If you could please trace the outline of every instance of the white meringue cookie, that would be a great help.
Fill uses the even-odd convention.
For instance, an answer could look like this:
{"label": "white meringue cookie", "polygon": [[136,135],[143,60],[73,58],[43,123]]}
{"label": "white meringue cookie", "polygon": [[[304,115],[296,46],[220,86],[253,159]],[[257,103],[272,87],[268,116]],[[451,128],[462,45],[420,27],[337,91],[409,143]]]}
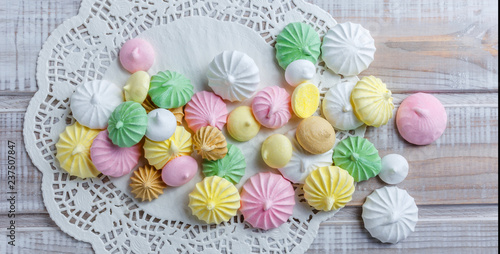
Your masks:
{"label": "white meringue cookie", "polygon": [[225,51],[215,57],[213,61],[209,64],[209,68],[207,74],[208,80],[208,84],[216,94],[223,98],[232,102],[237,101],[241,101],[251,97],[257,89],[260,81],[259,70],[253,59],[246,54],[238,51]]}
{"label": "white meringue cookie", "polygon": [[288,65],[285,71],[285,78],[288,84],[295,87],[304,82],[312,79],[316,73],[316,69],[315,65],[311,62],[303,59],[298,60],[294,61]]}
{"label": "white meringue cookie", "polygon": [[395,186],[387,186],[378,189],[368,196],[362,207],[362,216],[365,228],[370,232],[371,236],[385,243],[396,243],[407,238],[415,229],[415,226],[418,220],[418,209],[413,198],[404,190],[400,189]]}
{"label": "white meringue cookie", "polygon": [[381,162],[382,164],[382,168],[378,176],[387,184],[397,184],[401,182],[405,179],[408,174],[409,169],[409,165],[406,159],[402,156],[398,154],[388,154],[382,158]]}
{"label": "white meringue cookie", "polygon": [[145,135],[149,139],[153,141],[158,141],[156,142],[164,141],[170,138],[174,133],[176,129],[177,125],[177,121],[174,115],[171,111],[161,108],[153,110],[148,114],[148,125],[147,130]]}
{"label": "white meringue cookie", "polygon": [[109,118],[114,109],[123,102],[123,94],[122,89],[113,83],[103,80],[93,80],[85,83],[77,87],[75,91],[71,96],[70,107],[74,118],[82,125],[92,129],[103,129],[107,127]]}
{"label": "white meringue cookie", "polygon": [[322,57],[328,68],[329,68],[336,73],[346,76],[353,76],[357,75],[368,68],[368,67],[374,59],[374,54],[376,50],[374,40],[367,29],[363,28],[361,25],[348,22],[346,23],[338,24],[328,31],[323,40],[322,49]]}
{"label": "white meringue cookie", "polygon": [[356,83],[352,82],[344,82],[336,85],[328,90],[322,102],[322,110],[323,114],[333,127],[340,130],[352,130],[357,128],[364,124],[358,119],[355,115],[351,103],[350,96],[351,98],[351,93]]}

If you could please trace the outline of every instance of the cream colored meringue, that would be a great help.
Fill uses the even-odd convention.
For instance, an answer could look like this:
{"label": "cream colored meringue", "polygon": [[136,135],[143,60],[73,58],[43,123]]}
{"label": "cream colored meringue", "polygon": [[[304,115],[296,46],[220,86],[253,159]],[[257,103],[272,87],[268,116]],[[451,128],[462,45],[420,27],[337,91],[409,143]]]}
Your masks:
{"label": "cream colored meringue", "polygon": [[304,82],[309,81],[313,78],[316,73],[316,69],[315,65],[311,61],[303,59],[299,59],[294,61],[288,65],[285,71],[285,79],[289,85],[295,87]]}
{"label": "cream colored meringue", "polygon": [[354,113],[350,98],[351,98],[351,93],[356,83],[352,82],[343,82],[336,85],[328,90],[322,102],[322,112],[324,116],[333,127],[340,130],[352,130],[357,128],[364,124],[358,119]]}
{"label": "cream colored meringue", "polygon": [[409,169],[409,165],[406,159],[402,156],[398,154],[388,154],[382,158],[381,162],[382,164],[382,168],[378,176],[387,184],[397,184],[401,182],[405,179],[408,174]]}

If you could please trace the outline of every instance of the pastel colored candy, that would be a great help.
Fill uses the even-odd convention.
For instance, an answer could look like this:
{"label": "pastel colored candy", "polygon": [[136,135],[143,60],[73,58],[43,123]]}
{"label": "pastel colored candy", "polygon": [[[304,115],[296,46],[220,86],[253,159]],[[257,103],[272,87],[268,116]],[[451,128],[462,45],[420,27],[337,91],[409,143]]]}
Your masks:
{"label": "pastel colored candy", "polygon": [[148,123],[147,130],[145,134],[147,138],[153,141],[163,141],[169,139],[174,133],[176,129],[177,125],[177,121],[174,115],[171,111],[162,108],[158,108],[148,113]]}
{"label": "pastel colored candy", "polygon": [[134,101],[142,104],[147,97],[150,84],[150,77],[148,73],[144,71],[137,71],[130,76],[125,85],[123,89],[126,102],[127,101]]}
{"label": "pastel colored candy", "polygon": [[202,127],[208,126],[212,126],[222,130],[226,122],[228,111],[226,107],[226,103],[218,96],[211,92],[202,91],[195,94],[192,98],[187,104],[185,108],[185,119],[190,129],[195,132]]}
{"label": "pastel colored candy", "polygon": [[177,187],[185,184],[191,180],[195,176],[198,171],[198,164],[196,160],[190,156],[180,156],[170,161],[163,167],[162,172],[162,180],[169,186]]}
{"label": "pastel colored candy", "polygon": [[407,238],[415,229],[416,224],[418,220],[418,207],[416,206],[414,198],[410,196],[406,190],[399,189],[395,186],[387,186],[378,189],[368,196],[362,207],[362,217],[365,227],[372,236],[384,243],[390,243],[395,244]]}
{"label": "pastel colored candy", "polygon": [[177,123],[177,125],[181,125],[183,124],[184,114],[184,108],[181,106],[182,107],[167,109],[173,113],[176,119]]}
{"label": "pastel colored candy", "polygon": [[330,123],[335,128],[341,130],[352,130],[357,128],[363,125],[363,122],[358,119],[354,113],[350,98],[351,98],[351,93],[356,83],[352,82],[343,82],[338,84],[327,91],[324,98],[322,102],[322,112],[325,117]]}
{"label": "pastel colored candy", "polygon": [[265,127],[274,129],[279,128],[283,126],[289,121],[291,117],[291,113],[290,96],[286,90],[280,87],[276,86],[271,86],[265,88],[256,94],[252,102],[252,111],[254,116],[259,123]]}
{"label": "pastel colored candy", "polygon": [[98,130],[90,129],[76,122],[74,124],[66,127],[63,133],[59,134],[59,139],[56,144],[56,157],[61,167],[71,175],[82,178],[95,177],[99,175],[100,173],[95,167],[91,160],[90,153],[90,147],[95,137],[99,134]]}
{"label": "pastel colored candy", "polygon": [[225,179],[217,176],[205,177],[201,182],[197,183],[193,191],[189,195],[189,203],[188,205],[194,216],[208,224],[217,224],[228,221],[237,214],[237,211],[240,207],[240,196],[237,188],[231,183]]}
{"label": "pastel colored candy", "polygon": [[246,166],[245,158],[242,153],[241,150],[234,145],[228,144],[227,147],[228,150],[226,155],[224,158],[214,161],[204,160],[202,164],[203,168],[202,172],[206,177],[213,176],[218,176],[223,178],[229,181],[234,184],[236,184],[240,181],[243,176],[245,172]]}
{"label": "pastel colored candy", "polygon": [[316,68],[313,62],[308,60],[300,59],[292,62],[286,67],[285,74],[285,79],[289,85],[295,87],[304,82],[308,81],[312,79],[316,73]]}
{"label": "pastel colored candy", "polygon": [[280,175],[268,172],[264,173],[259,173],[249,178],[242,188],[241,197],[241,206],[240,210],[244,217],[246,222],[250,223],[253,227],[266,230],[278,227],[287,221],[292,214],[295,203],[295,192],[290,182],[286,180]]}
{"label": "pastel colored candy", "polygon": [[133,172],[133,174],[130,179],[131,183],[130,184],[131,189],[131,193],[134,194],[135,198],[141,201],[151,201],[158,198],[163,193],[163,189],[167,187],[161,178],[161,171],[156,170],[152,166],[148,165],[144,165]]}
{"label": "pastel colored candy", "polygon": [[321,40],[318,34],[314,29],[314,28],[307,24],[299,22],[289,23],[277,36],[275,48],[276,48],[276,57],[280,66],[285,70],[289,64],[296,60],[302,59],[307,60],[313,63],[316,63],[320,53]]}
{"label": "pastel colored candy", "polygon": [[250,140],[257,135],[260,129],[260,124],[253,116],[251,108],[247,106],[239,106],[232,111],[229,115],[227,121],[227,128],[228,132],[235,140],[243,142]]}
{"label": "pastel colored candy", "polygon": [[92,129],[104,129],[107,127],[109,118],[114,109],[123,102],[122,90],[116,84],[103,80],[93,80],[95,81],[90,81],[78,86],[75,91],[71,96],[70,105],[73,117],[81,124]]}
{"label": "pastel colored candy", "polygon": [[274,168],[281,168],[286,166],[290,160],[292,156],[292,149],[293,151],[292,145],[289,139],[285,136],[281,134],[273,134],[266,139],[263,143],[261,149],[261,155],[264,161],[269,167]]}
{"label": "pastel colored candy", "polygon": [[202,158],[208,160],[218,160],[224,158],[228,152],[226,139],[220,130],[214,127],[210,126],[206,126],[199,129],[195,134],[193,138],[193,147]]}
{"label": "pastel colored candy", "polygon": [[166,70],[168,71],[159,72],[151,78],[150,87],[148,93],[155,105],[159,107],[168,109],[180,107],[185,105],[190,100],[194,93],[192,84],[190,80],[183,75],[177,72]]}
{"label": "pastel colored candy", "polygon": [[328,166],[326,167],[321,167],[314,170],[307,178],[304,185],[304,196],[309,205],[318,210],[327,211],[337,210],[343,207],[352,200],[352,196],[355,190],[353,177],[349,175],[349,173],[340,167],[334,166]]}
{"label": "pastel colored candy", "polygon": [[351,102],[354,108],[354,112],[357,118],[369,126],[379,127],[386,124],[392,118],[393,114],[394,105],[391,91],[387,89],[385,84],[380,79],[373,76],[369,76],[367,77],[363,77],[355,86],[351,94]]}
{"label": "pastel colored candy", "polygon": [[339,143],[334,149],[333,160],[335,165],[347,170],[357,183],[358,182],[363,181],[378,175],[381,169],[381,159],[378,153],[378,151],[373,144],[366,139],[358,136],[350,136]]}
{"label": "pastel colored candy", "polygon": [[401,182],[405,179],[408,174],[409,169],[409,165],[406,159],[402,156],[398,154],[388,154],[382,158],[381,162],[382,166],[381,170],[378,176],[387,184],[397,184]]}
{"label": "pastel colored candy", "polygon": [[316,116],[311,116],[301,121],[297,129],[296,133],[296,137],[300,145],[307,151],[313,154],[322,154],[332,149],[335,143],[336,138],[334,129],[330,123],[322,117]]}
{"label": "pastel colored candy", "polygon": [[130,147],[140,142],[146,132],[148,124],[148,119],[146,111],[138,102],[128,101],[119,105],[112,113],[108,122],[108,129],[109,136],[113,143],[114,144],[120,147]]}
{"label": "pastel colored candy", "polygon": [[367,69],[373,60],[376,49],[374,40],[367,29],[363,28],[360,24],[356,24],[349,22],[346,23],[338,24],[331,28],[324,37],[321,50],[322,52],[322,58],[329,69],[333,70],[335,73],[347,76],[355,76]]}
{"label": "pastel colored candy", "polygon": [[153,48],[150,43],[142,39],[136,38],[126,41],[120,50],[119,54],[119,58],[122,66],[131,73],[134,73],[138,71],[147,71],[153,65],[155,58],[155,53]]}
{"label": "pastel colored candy", "polygon": [[396,119],[396,124],[399,132],[404,139],[410,143],[417,145],[427,145],[432,143],[438,139],[445,131],[447,123],[447,115],[444,107],[438,99],[430,94],[422,93],[416,93],[406,98],[401,104],[397,112]]}
{"label": "pastel colored candy", "polygon": [[208,72],[207,71],[208,84],[215,93],[224,99],[232,102],[244,100],[251,97],[257,89],[260,82],[260,76],[258,67],[252,58],[243,52],[235,51],[223,51],[221,54],[217,55],[209,65]]}
{"label": "pastel colored candy", "polygon": [[318,107],[320,98],[319,90],[313,83],[305,82],[296,87],[292,94],[291,103],[293,111],[298,118],[306,118],[312,116],[316,111]]}
{"label": "pastel colored candy", "polygon": [[191,135],[185,128],[181,126],[177,126],[175,131],[173,135],[168,139],[163,141],[153,141],[147,138],[146,139],[143,147],[144,149],[144,157],[148,160],[149,164],[154,166],[156,169],[160,169],[164,167],[167,162],[177,157],[182,156],[188,156],[193,152],[192,145],[192,139]]}
{"label": "pastel colored candy", "polygon": [[142,154],[140,145],[136,145],[129,147],[120,147],[112,143],[108,136],[108,131],[104,130],[99,133],[92,143],[90,150],[91,159],[97,170],[105,175],[115,177],[120,177],[131,172],[138,163]]}

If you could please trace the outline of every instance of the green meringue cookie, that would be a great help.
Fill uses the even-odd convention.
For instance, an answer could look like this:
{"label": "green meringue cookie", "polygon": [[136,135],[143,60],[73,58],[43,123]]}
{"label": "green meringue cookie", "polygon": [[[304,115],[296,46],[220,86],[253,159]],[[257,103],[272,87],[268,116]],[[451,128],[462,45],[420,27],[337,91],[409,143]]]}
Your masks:
{"label": "green meringue cookie", "polygon": [[130,147],[140,142],[146,132],[148,123],[148,119],[146,111],[141,104],[133,101],[127,101],[122,103],[114,110],[109,119],[108,126],[109,137],[112,141],[112,143],[121,147]]}
{"label": "green meringue cookie", "polygon": [[150,86],[148,94],[149,94],[154,104],[159,107],[168,109],[175,108],[183,106],[190,101],[194,93],[192,84],[188,78],[181,74],[176,72],[166,70],[168,71],[160,72],[151,78]]}
{"label": "green meringue cookie", "polygon": [[380,173],[382,167],[381,160],[377,150],[373,144],[366,139],[358,136],[353,137],[349,137],[340,142],[334,149],[333,157],[334,165],[339,167],[348,171],[353,178],[357,182],[363,181],[376,176]]}
{"label": "green meringue cookie", "polygon": [[246,164],[245,159],[240,149],[233,145],[227,144],[228,151],[225,157],[221,159],[213,161],[205,160],[202,162],[203,168],[202,173],[207,177],[216,175],[225,179],[229,181],[234,184],[237,184],[241,179],[245,172]]}
{"label": "green meringue cookie", "polygon": [[284,69],[291,63],[296,60],[303,59],[308,60],[315,64],[320,54],[321,41],[318,33],[309,25],[299,22],[297,22],[288,24],[278,36],[277,41],[275,46],[276,50],[276,57],[280,66]]}

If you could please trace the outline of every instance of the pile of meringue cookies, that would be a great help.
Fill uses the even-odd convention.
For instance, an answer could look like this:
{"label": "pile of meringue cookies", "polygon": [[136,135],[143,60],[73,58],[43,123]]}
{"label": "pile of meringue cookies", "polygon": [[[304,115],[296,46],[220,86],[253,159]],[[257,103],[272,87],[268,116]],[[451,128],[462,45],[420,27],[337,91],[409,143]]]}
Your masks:
{"label": "pile of meringue cookies", "polygon": [[[305,199],[312,208],[322,211],[331,211],[344,207],[352,198],[356,183],[377,176],[389,184],[398,184],[407,176],[409,167],[404,157],[396,154],[390,154],[381,159],[374,145],[363,137],[348,137],[335,145],[335,129],[345,131],[356,129],[364,124],[377,127],[387,124],[393,115],[394,104],[391,93],[380,79],[372,76],[364,77],[360,81],[339,83],[328,91],[320,104],[319,88],[310,81],[316,74],[316,64],[320,56],[331,71],[344,76],[355,76],[367,68],[374,59],[375,45],[369,31],[357,24],[349,23],[338,24],[328,31],[322,40],[317,32],[309,25],[298,22],[288,24],[278,36],[275,44],[277,61],[285,71],[285,80],[294,88],[292,96],[281,86],[271,86],[257,91],[260,82],[259,69],[252,58],[240,51],[225,51],[216,56],[209,65],[207,74],[208,84],[212,91],[194,92],[190,80],[182,74],[171,70],[162,71],[151,77],[147,72],[155,60],[154,48],[146,41],[138,38],[127,41],[120,50],[119,58],[122,66],[132,74],[123,87],[104,80],[91,81],[78,86],[71,98],[70,107],[76,122],[65,129],[56,145],[56,157],[61,167],[72,175],[82,178],[95,177],[101,174],[112,177],[121,177],[133,171],[143,155],[148,163],[134,171],[130,180],[131,191],[139,201],[151,201],[161,195],[167,186],[174,187],[186,184],[198,173],[198,162],[190,155],[194,152],[203,158],[202,172],[205,177],[189,195],[189,206],[194,216],[208,224],[217,224],[228,221],[240,211],[249,225],[265,230],[275,228],[286,222],[292,214],[295,203],[295,193],[292,183],[303,184]],[[380,188],[367,197],[362,214],[365,226],[372,236],[383,242],[395,243],[406,238],[414,229],[418,218],[418,210],[412,197],[405,191],[393,186]],[[441,136],[446,126],[446,112],[440,102],[431,95],[420,93],[407,97],[397,112],[396,123],[401,136],[410,143],[421,145],[430,144]],[[235,186],[245,174],[246,162],[240,149],[228,143],[222,131],[225,125],[229,135],[238,142],[245,142],[255,137],[261,128],[277,129],[285,125],[294,115],[302,120],[292,135],[272,134],[261,144],[261,157],[269,167],[278,169],[281,174],[262,172],[250,177],[240,191]],[[240,102],[251,98],[251,106],[240,106],[228,113],[225,101]],[[322,116],[313,116],[321,105]]]}

